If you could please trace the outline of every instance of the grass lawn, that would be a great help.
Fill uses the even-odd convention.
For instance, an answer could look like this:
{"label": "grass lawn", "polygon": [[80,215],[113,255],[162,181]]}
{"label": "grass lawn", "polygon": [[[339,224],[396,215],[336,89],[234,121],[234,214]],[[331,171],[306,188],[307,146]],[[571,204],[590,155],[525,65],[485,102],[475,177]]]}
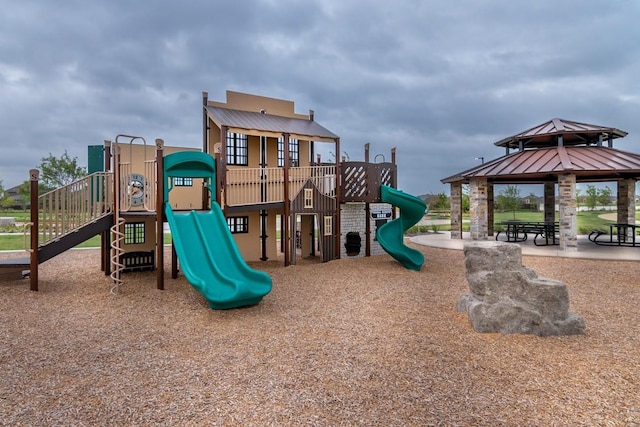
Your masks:
{"label": "grass lawn", "polygon": [[[0,251],[7,250],[24,250],[25,248],[24,242],[25,238],[22,233],[13,233],[9,235],[8,234],[0,235]],[[100,236],[95,236],[75,247],[79,248],[95,248],[100,247]],[[164,233],[164,244],[171,244],[171,233]],[[29,235],[27,235],[26,240],[27,248],[29,244]]]}
{"label": "grass lawn", "polygon": [[[609,228],[605,224],[613,222],[609,220],[599,217],[604,214],[615,214],[617,211],[609,211],[595,210],[593,211],[580,211],[577,215],[577,228],[578,234],[589,234],[592,230],[597,229],[605,230]],[[540,211],[523,210],[514,212],[494,212],[494,222],[496,231],[504,229],[499,223],[505,221],[514,220],[535,222],[544,220],[544,213]],[[450,231],[450,225],[447,224],[433,226],[429,225],[414,226],[407,231],[408,234],[415,233],[423,233],[436,230],[434,231]],[[462,218],[468,222],[463,222],[463,231],[469,231],[469,216],[466,215]],[[640,212],[636,212],[636,221],[640,223]],[[436,219],[450,219],[447,217],[440,217]]]}
{"label": "grass lawn", "polygon": [[28,210],[0,210],[0,217],[14,217],[16,222],[29,222],[30,220],[30,211]]}
{"label": "grass lawn", "polygon": [[[12,234],[4,234],[0,235],[0,251],[13,250],[25,250],[25,238],[27,247],[29,246],[29,234],[25,237],[22,231],[22,227],[9,226],[0,228],[0,232],[10,233]],[[14,210],[4,210],[0,212],[0,217],[13,217],[17,223],[30,222],[30,211]],[[95,248],[100,246],[100,236],[95,236],[75,247],[81,248]],[[165,233],[164,238],[164,243],[167,244],[171,243],[171,233]]]}

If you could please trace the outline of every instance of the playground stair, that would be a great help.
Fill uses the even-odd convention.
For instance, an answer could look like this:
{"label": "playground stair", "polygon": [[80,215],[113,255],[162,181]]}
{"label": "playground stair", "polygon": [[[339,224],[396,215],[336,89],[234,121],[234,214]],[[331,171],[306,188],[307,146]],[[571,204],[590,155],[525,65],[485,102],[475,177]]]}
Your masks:
{"label": "playground stair", "polygon": [[[109,214],[92,221],[77,228],[72,232],[42,245],[38,249],[38,263],[41,264],[91,238],[103,232],[108,231],[113,224],[113,215]],[[0,269],[23,270],[28,270],[30,267],[30,257],[22,257],[5,260],[0,260]]]}
{"label": "playground stair", "polygon": [[[35,213],[38,220],[38,229],[30,232],[36,231],[38,235],[37,259],[40,264],[72,248],[96,235],[108,231],[113,224],[114,219],[112,199],[110,189],[112,179],[109,173],[95,173],[62,187],[39,196],[35,208],[32,202],[32,209],[38,209]],[[21,272],[25,276],[29,274],[31,257],[29,256],[0,261],[0,273]]]}

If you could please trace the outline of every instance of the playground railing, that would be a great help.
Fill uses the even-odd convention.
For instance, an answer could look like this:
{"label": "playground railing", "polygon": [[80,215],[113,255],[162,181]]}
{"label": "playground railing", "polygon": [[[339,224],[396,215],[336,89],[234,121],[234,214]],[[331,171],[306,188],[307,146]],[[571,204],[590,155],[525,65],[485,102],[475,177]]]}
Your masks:
{"label": "playground railing", "polygon": [[57,239],[78,229],[85,225],[110,213],[113,209],[113,175],[109,172],[96,172],[62,187],[40,195],[38,198],[39,246]]}
{"label": "playground railing", "polygon": [[[226,170],[225,203],[231,206],[250,205],[284,202],[284,168],[276,167],[274,168],[232,168]],[[322,193],[331,197],[335,196],[336,176],[336,166],[325,166],[310,166],[290,168],[288,172],[289,182],[289,198],[293,199],[308,180],[311,179],[315,185]]]}
{"label": "playground railing", "polygon": [[148,211],[156,211],[156,197],[157,193],[156,189],[157,181],[157,171],[156,160],[146,160],[144,164],[144,168],[145,172],[144,175],[148,181],[146,187],[144,201],[144,208]]}
{"label": "playground railing", "polygon": [[290,199],[293,199],[308,180],[311,179],[316,188],[323,194],[331,197],[335,197],[336,191],[336,166],[324,165],[322,166],[308,166],[291,168],[289,172],[289,195]]}

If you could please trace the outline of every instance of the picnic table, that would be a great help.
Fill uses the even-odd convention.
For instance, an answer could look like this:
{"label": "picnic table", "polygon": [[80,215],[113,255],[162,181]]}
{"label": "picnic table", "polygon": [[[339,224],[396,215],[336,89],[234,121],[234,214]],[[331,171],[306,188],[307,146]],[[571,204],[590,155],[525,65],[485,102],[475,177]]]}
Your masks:
{"label": "picnic table", "polygon": [[[522,242],[528,240],[528,234],[534,234],[533,242],[537,246],[556,245],[560,244],[556,235],[559,230],[559,223],[554,221],[520,221],[515,220],[499,222],[499,224],[505,227],[505,234],[508,242]],[[502,231],[498,231],[495,237],[497,241]]]}
{"label": "picnic table", "polygon": [[635,224],[615,223],[604,224],[609,227],[609,232],[601,230],[594,230],[589,234],[588,239],[594,243],[599,245],[610,246],[631,246],[635,247],[640,245],[640,241],[636,241],[636,228],[639,226]]}

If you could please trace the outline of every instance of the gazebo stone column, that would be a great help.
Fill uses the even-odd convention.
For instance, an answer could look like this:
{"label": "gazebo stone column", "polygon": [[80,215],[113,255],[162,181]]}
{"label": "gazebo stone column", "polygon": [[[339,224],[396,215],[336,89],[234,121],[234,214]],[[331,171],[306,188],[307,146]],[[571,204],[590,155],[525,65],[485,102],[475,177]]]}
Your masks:
{"label": "gazebo stone column", "polygon": [[474,240],[487,240],[488,238],[488,183],[486,178],[475,178],[470,181],[470,224],[471,238]]}
{"label": "gazebo stone column", "polygon": [[[636,212],[635,207],[635,202],[636,190],[635,192],[636,183],[635,179],[622,179],[617,182],[617,223],[624,224],[635,224],[636,222],[635,216]],[[628,228],[627,229],[628,237],[632,237],[633,230]]]}
{"label": "gazebo stone column", "polygon": [[576,175],[567,173],[558,176],[559,212],[559,249],[565,251],[577,251],[577,210],[576,187]]}
{"label": "gazebo stone column", "polygon": [[462,239],[462,216],[463,212],[462,205],[462,182],[455,182],[450,184],[450,211],[451,233],[451,239]]}
{"label": "gazebo stone column", "polygon": [[544,182],[544,222],[555,222],[555,182]]}

